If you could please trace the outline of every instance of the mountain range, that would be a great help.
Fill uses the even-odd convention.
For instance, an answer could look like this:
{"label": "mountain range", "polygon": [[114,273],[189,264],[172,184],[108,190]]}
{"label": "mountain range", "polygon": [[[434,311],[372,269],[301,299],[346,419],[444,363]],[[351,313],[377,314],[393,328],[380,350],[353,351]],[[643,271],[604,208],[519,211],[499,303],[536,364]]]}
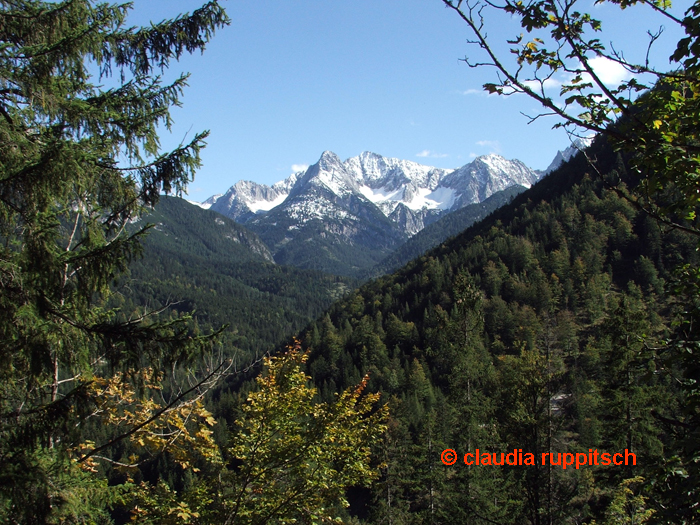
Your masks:
{"label": "mountain range", "polygon": [[343,161],[333,152],[325,151],[317,163],[272,186],[268,186],[249,181],[239,181],[224,194],[210,197],[202,205],[242,223],[264,224],[271,211],[283,210],[298,226],[314,220],[334,217],[351,221],[358,219],[356,214],[347,215],[347,207],[355,199],[368,208],[376,208],[404,234],[411,236],[441,215],[484,200],[493,194],[515,184],[529,188],[541,175],[517,160],[507,160],[496,154],[483,156],[460,168],[451,170],[422,165],[415,162],[385,157],[368,151]]}
{"label": "mountain range", "polygon": [[[333,152],[325,151],[316,163],[284,180],[270,186],[250,181],[238,181],[223,194],[215,195],[198,205],[230,218],[256,233],[269,249],[276,263],[324,271],[340,275],[358,276],[381,263],[407,241],[433,222],[468,206],[478,204],[509,188],[526,189],[571,157],[584,143],[580,141],[566,150],[558,153],[546,171],[536,171],[517,160],[508,160],[496,154],[482,156],[463,166],[452,170],[423,165],[412,161],[384,157],[369,151],[343,161]],[[464,223],[457,223],[458,228],[466,228],[476,219],[468,212]],[[504,202],[496,198],[493,205],[482,209],[487,214]],[[456,233],[454,229],[442,236],[433,233],[437,243]]]}

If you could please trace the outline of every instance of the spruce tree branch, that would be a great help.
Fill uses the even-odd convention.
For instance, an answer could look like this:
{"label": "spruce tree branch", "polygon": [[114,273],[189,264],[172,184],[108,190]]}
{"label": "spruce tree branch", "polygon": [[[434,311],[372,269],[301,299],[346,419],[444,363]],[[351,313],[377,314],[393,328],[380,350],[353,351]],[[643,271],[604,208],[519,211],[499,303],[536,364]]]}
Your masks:
{"label": "spruce tree branch", "polygon": [[115,171],[126,172],[145,170],[156,167],[171,159],[183,154],[188,154],[192,148],[209,136],[209,131],[207,130],[197,134],[190,143],[185,146],[181,144],[175,149],[161,156],[149,163],[136,166],[120,167],[113,164],[108,164],[101,162],[96,162],[95,165],[102,168]]}
{"label": "spruce tree branch", "polygon": [[[85,389],[93,382],[89,381],[80,385],[64,395],[59,399],[54,400],[46,404],[35,406],[25,411],[21,410],[25,403],[23,401],[21,406],[11,412],[8,412],[0,414],[0,419],[17,419],[24,416],[29,416],[39,414],[46,414],[54,410],[60,409],[60,406],[68,403],[74,398],[83,396]],[[27,399],[29,396],[33,392],[28,392]],[[44,385],[39,388],[44,388],[48,385]]]}
{"label": "spruce tree branch", "polygon": [[[114,58],[115,65],[123,70],[127,66],[133,74],[149,74],[155,66],[162,70],[167,68],[171,59],[178,59],[186,51],[190,54],[199,49],[203,50],[209,39],[216,29],[229,24],[230,20],[216,0],[212,0],[189,15],[162,21],[147,28],[135,31],[131,28],[114,33],[111,39],[104,42],[103,55],[110,61]],[[103,74],[109,74],[112,66],[106,65],[103,69]],[[193,26],[196,30],[192,31]]]}
{"label": "spruce tree branch", "polygon": [[697,426],[692,424],[687,423],[674,419],[667,418],[659,414],[655,409],[651,411],[651,415],[658,420],[662,422],[672,426],[685,428],[692,429]]}
{"label": "spruce tree branch", "polygon": [[0,89],[0,95],[8,95],[10,94],[22,97],[24,96],[24,94],[20,89],[16,88],[7,88],[3,89]]}
{"label": "spruce tree branch", "polygon": [[14,122],[9,114],[6,110],[5,106],[2,104],[0,104],[0,113],[10,126],[10,128],[14,128]]}
{"label": "spruce tree branch", "polygon": [[595,159],[591,159],[585,150],[580,150],[585,157],[588,164],[596,173],[607,189],[613,191],[616,195],[632,205],[638,210],[648,215],[655,220],[671,228],[679,230],[690,234],[694,236],[700,236],[700,229],[693,228],[673,221],[654,211],[649,207],[644,206],[639,200],[634,198],[616,186],[607,181],[596,165]]}
{"label": "spruce tree branch", "polygon": [[105,326],[109,326],[109,331],[113,331],[116,327],[123,328],[131,327],[137,325],[149,317],[160,314],[172,306],[177,304],[180,302],[170,302],[161,308],[147,312],[135,318],[131,318],[126,322],[115,325],[109,325],[101,324],[93,326],[89,326],[75,321],[55,308],[49,307],[46,308],[46,312],[56,316],[71,326],[89,333],[101,334],[105,332]]}
{"label": "spruce tree branch", "polygon": [[[62,38],[53,44],[48,46],[43,49],[39,49],[35,52],[31,52],[31,48],[22,48],[21,53],[12,58],[26,60],[40,57],[52,54],[53,53],[82,40],[89,34],[102,27],[99,20],[96,20],[93,24],[77,34]],[[65,4],[54,11],[56,12],[60,11],[67,6]],[[68,2],[69,4],[73,2]]]}
{"label": "spruce tree branch", "polygon": [[[0,178],[0,183],[6,183],[22,177],[31,173],[33,170],[37,170],[54,160],[55,151],[49,148],[45,148],[39,159],[32,163],[26,165],[19,170],[1,179]],[[28,130],[26,134],[29,134]]]}
{"label": "spruce tree branch", "polygon": [[[184,146],[181,145],[174,150],[145,165],[122,168],[112,165],[97,163],[98,166],[109,170],[129,172],[136,171],[143,174],[165,165],[171,164],[171,177],[174,172],[183,172],[189,162],[198,162],[198,152],[199,148],[204,147],[203,142],[209,134],[209,130],[196,134],[190,143]],[[141,190],[132,198],[114,210],[103,220],[104,224],[108,224],[134,206],[137,202],[145,200],[148,189],[142,185]]]}
{"label": "spruce tree branch", "polygon": [[[151,229],[155,226],[152,224],[148,224],[124,239],[120,238],[122,232],[124,231],[126,223],[125,223],[120,226],[120,232],[113,238],[101,246],[83,253],[74,254],[70,256],[69,262],[73,264],[77,261],[88,260],[97,256],[107,253],[116,242],[131,243],[147,233]],[[87,239],[83,239],[74,246],[74,250],[85,243]]]}

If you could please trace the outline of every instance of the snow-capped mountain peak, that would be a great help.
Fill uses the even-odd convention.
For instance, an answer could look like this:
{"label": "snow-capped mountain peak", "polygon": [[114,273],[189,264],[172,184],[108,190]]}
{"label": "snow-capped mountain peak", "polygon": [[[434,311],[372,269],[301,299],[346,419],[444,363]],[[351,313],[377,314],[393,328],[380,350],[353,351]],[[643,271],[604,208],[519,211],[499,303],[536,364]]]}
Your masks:
{"label": "snow-capped mountain peak", "polygon": [[558,151],[555,157],[547,168],[543,173],[543,175],[547,175],[558,168],[564,163],[569,161],[575,155],[589,147],[592,143],[595,136],[591,136],[587,137],[582,137],[574,139],[571,145],[562,151]]}
{"label": "snow-capped mountain peak", "polygon": [[250,181],[239,181],[224,194],[212,197],[205,202],[210,209],[228,216],[240,222],[244,222],[256,214],[268,211],[284,202],[289,193],[284,185],[270,187]]}
{"label": "snow-capped mountain peak", "polygon": [[204,209],[208,209],[224,194],[215,194],[204,201],[200,203],[201,202],[197,202],[190,200],[187,201],[191,203],[198,206]]}
{"label": "snow-capped mountain peak", "polygon": [[347,159],[344,164],[351,171],[365,184],[371,187],[385,186],[389,183],[398,184],[411,182],[422,185],[428,185],[428,174],[438,168],[422,165],[416,162],[384,157],[373,152],[363,152],[358,156]]}
{"label": "snow-capped mountain peak", "polygon": [[341,197],[353,192],[357,192],[358,188],[357,180],[353,176],[345,167],[340,158],[334,153],[330,151],[324,151],[317,163],[309,167],[295,186],[293,191],[295,195],[305,187],[311,185],[311,186],[322,187]]}
{"label": "snow-capped mountain peak", "polygon": [[458,209],[467,205],[481,202],[495,193],[516,184],[528,188],[539,179],[538,174],[517,160],[508,160],[499,155],[491,154],[477,157],[474,161],[452,172],[441,181],[441,185],[454,190],[457,195],[455,202],[451,209]]}

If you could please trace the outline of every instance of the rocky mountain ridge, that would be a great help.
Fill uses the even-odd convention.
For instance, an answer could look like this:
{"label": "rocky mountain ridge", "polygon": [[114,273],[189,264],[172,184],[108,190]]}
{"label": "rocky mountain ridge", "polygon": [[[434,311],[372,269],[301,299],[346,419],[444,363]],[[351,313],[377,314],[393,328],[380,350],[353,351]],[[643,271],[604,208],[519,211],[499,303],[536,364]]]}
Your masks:
{"label": "rocky mountain ridge", "polygon": [[[328,213],[331,218],[338,218],[338,203],[330,207],[326,201],[346,200],[352,195],[367,205],[373,204],[402,231],[410,237],[445,213],[482,201],[495,193],[516,184],[527,188],[539,179],[539,174],[516,160],[508,160],[493,154],[476,158],[473,162],[454,170],[431,167],[411,161],[385,157],[368,151],[343,161],[331,151],[325,151],[318,162],[305,170],[271,186],[248,181],[239,181],[224,194],[211,197],[201,205],[242,223],[255,222],[278,206],[286,210],[289,217],[301,221],[324,218]],[[315,203],[298,197],[311,194],[318,196],[328,192],[327,198]]]}
{"label": "rocky mountain ridge", "polygon": [[577,154],[590,146],[593,142],[594,136],[590,136],[588,137],[580,137],[573,140],[570,146],[563,150],[558,151],[554,158],[548,167],[543,173],[543,177],[554,171]]}
{"label": "rocky mountain ridge", "polygon": [[[212,196],[200,205],[243,224],[258,235],[270,249],[277,263],[322,270],[343,275],[358,275],[377,264],[410,238],[440,218],[470,205],[477,204],[513,186],[529,188],[547,173],[533,170],[518,160],[509,160],[494,154],[482,156],[459,168],[452,170],[423,165],[412,161],[384,157],[369,151],[343,161],[333,152],[325,151],[316,163],[271,186],[248,181],[239,181],[224,194]],[[569,150],[557,153],[557,158],[565,159]]]}

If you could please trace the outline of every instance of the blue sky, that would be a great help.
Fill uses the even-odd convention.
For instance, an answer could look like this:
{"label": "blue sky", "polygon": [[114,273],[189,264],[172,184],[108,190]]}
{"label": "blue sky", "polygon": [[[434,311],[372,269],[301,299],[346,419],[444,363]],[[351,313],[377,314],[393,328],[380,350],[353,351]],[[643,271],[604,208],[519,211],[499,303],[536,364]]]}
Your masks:
{"label": "blue sky", "polygon": [[[485,96],[480,86],[495,79],[493,69],[471,69],[459,59],[477,52],[467,44],[468,27],[439,0],[286,0],[232,0],[223,2],[233,23],[216,34],[204,54],[185,57],[165,75],[170,79],[182,70],[192,73],[181,107],[173,110],[173,134],[163,133],[162,144],[166,149],[204,129],[212,131],[203,154],[204,164],[189,189],[189,198],[200,201],[225,190],[240,179],[270,184],[288,177],[294,169],[315,163],[324,150],[332,150],[343,159],[368,151],[449,169],[469,163],[475,156],[492,152],[519,159],[534,169],[544,169],[556,153],[570,144],[563,130],[552,130],[553,120],[544,118],[532,124],[520,113],[537,114],[538,107],[526,97]],[[622,13],[615,6],[592,7],[611,30],[602,36],[639,55],[646,51],[645,31],[665,22],[639,6]],[[204,0],[136,0],[129,22],[137,25],[195,10]],[[504,18],[488,30],[494,41],[503,42],[521,31],[512,21]],[[651,58],[664,65],[678,35],[667,29],[667,35]],[[677,11],[683,10],[683,2],[677,2]],[[620,71],[609,71],[614,78]]]}

